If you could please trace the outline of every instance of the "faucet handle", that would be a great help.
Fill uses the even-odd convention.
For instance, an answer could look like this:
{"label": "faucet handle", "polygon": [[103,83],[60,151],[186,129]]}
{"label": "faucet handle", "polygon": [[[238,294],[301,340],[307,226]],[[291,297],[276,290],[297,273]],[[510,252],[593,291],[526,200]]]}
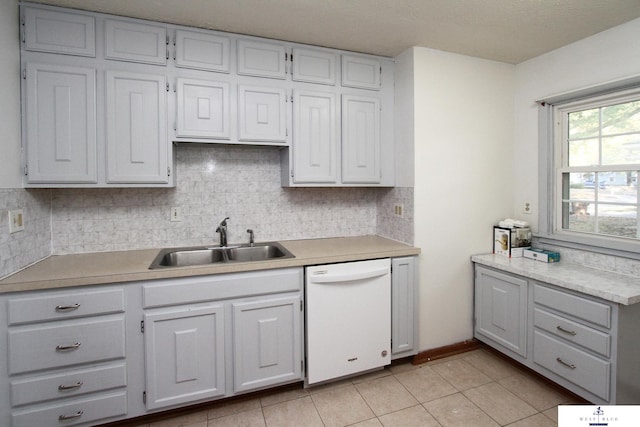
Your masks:
{"label": "faucet handle", "polygon": [[255,243],[254,238],[254,233],[253,229],[247,229],[246,232],[249,233],[249,244],[250,246],[254,246]]}
{"label": "faucet handle", "polygon": [[217,230],[218,230],[222,227],[226,227],[227,225],[227,220],[231,219],[228,217],[226,217],[220,221],[218,225]]}

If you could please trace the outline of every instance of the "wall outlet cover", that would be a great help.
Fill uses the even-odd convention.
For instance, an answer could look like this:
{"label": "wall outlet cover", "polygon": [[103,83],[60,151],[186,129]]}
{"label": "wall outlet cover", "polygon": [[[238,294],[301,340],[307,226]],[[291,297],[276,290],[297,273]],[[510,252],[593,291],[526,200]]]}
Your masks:
{"label": "wall outlet cover", "polygon": [[24,230],[24,218],[22,209],[18,209],[14,210],[8,210],[9,228],[9,233],[15,233]]}

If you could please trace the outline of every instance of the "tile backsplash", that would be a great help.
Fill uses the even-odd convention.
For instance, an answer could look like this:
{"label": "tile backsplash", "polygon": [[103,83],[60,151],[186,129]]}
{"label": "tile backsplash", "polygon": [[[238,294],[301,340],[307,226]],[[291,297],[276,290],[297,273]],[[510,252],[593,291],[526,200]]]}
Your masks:
{"label": "tile backsplash", "polygon": [[[257,241],[350,236],[376,234],[407,243],[413,243],[413,188],[283,188],[280,184],[280,151],[273,147],[240,147],[213,145],[183,144],[175,147],[177,182],[176,188],[126,188],[27,190],[5,190],[6,197],[0,200],[0,208],[5,212],[0,223],[3,231],[0,243],[2,258],[0,278],[50,254],[61,254],[174,246],[185,246],[218,243],[218,234],[214,232],[218,221],[229,216],[229,243],[247,242],[246,229],[253,228]],[[12,237],[6,242],[8,234],[6,209],[28,206],[28,221],[38,221],[36,227],[27,226],[22,237]],[[183,221],[170,222],[171,207],[180,207]],[[399,203],[404,207],[403,217],[394,216],[393,206]]]}

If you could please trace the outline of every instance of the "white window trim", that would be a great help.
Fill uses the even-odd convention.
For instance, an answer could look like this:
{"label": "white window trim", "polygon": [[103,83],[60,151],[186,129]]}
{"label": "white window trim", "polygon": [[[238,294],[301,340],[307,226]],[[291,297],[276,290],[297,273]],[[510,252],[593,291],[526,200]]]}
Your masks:
{"label": "white window trim", "polygon": [[538,232],[535,236],[540,244],[547,244],[636,259],[640,259],[640,242],[603,236],[582,234],[563,231],[556,226],[557,216],[557,192],[561,191],[560,184],[556,185],[556,159],[560,153],[555,150],[560,150],[555,138],[556,124],[554,120],[554,110],[555,106],[570,104],[591,103],[598,99],[605,100],[614,96],[618,97],[626,91],[640,89],[640,75],[635,77],[545,98],[539,102],[538,118],[539,128],[539,222]]}

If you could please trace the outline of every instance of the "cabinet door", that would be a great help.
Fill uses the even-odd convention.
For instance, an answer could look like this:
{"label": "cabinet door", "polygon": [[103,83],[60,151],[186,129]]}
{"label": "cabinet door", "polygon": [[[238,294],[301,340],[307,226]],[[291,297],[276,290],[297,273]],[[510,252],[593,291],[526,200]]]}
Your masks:
{"label": "cabinet door", "polygon": [[417,353],[417,315],[416,311],[417,292],[416,273],[417,261],[415,257],[405,257],[392,259],[392,278],[391,291],[392,317],[391,321],[392,325],[392,358],[401,357]]}
{"label": "cabinet door", "polygon": [[25,133],[28,172],[27,183],[97,183],[96,134],[96,98],[95,69],[28,63],[27,70],[25,114],[26,120]]}
{"label": "cabinet door", "polygon": [[272,43],[257,42],[246,40],[238,40],[237,45],[238,69],[238,74],[279,79],[285,79],[286,75],[286,52],[283,45]]}
{"label": "cabinet door", "polygon": [[179,78],[177,82],[177,118],[176,137],[190,137],[214,139],[230,139],[229,124],[229,110],[230,106],[229,95],[229,84],[221,82],[187,79]]}
{"label": "cabinet door", "polygon": [[292,80],[298,81],[331,85],[336,85],[336,70],[337,54],[311,49],[306,49],[294,48],[292,55]]}
{"label": "cabinet door", "polygon": [[491,339],[510,350],[526,358],[527,304],[527,280],[480,267],[476,267],[475,278],[475,332]]}
{"label": "cabinet door", "polygon": [[105,22],[105,57],[109,59],[161,65],[165,65],[168,58],[167,41],[166,29],[164,27],[125,21],[107,19]]}
{"label": "cabinet door", "polygon": [[342,95],[342,183],[379,183],[381,179],[380,152],[380,99],[350,95]]}
{"label": "cabinet door", "polygon": [[293,178],[295,183],[337,183],[337,161],[338,145],[336,99],[335,94],[331,93],[302,91],[296,91],[294,95],[293,140],[292,148],[293,152]]}
{"label": "cabinet door", "polygon": [[220,72],[229,73],[230,69],[229,50],[230,42],[229,38],[206,33],[178,30],[176,33],[176,66],[184,68],[189,68]]}
{"label": "cabinet door", "polygon": [[215,305],[170,309],[144,315],[145,361],[147,408],[152,409],[194,401],[223,395],[225,391],[224,364],[224,338],[223,305]]}
{"label": "cabinet door", "polygon": [[166,84],[164,76],[106,71],[107,139],[107,183],[168,183],[168,148],[166,126]]}
{"label": "cabinet door", "polygon": [[24,41],[26,50],[58,53],[91,57],[95,57],[95,19],[90,16],[72,13],[25,7],[24,12]]}
{"label": "cabinet door", "polygon": [[238,118],[239,122],[238,139],[241,141],[253,141],[276,142],[282,143],[286,142],[286,93],[284,89],[269,87],[257,87],[239,86],[239,97],[238,102],[239,114]]}
{"label": "cabinet door", "polygon": [[342,84],[343,86],[367,89],[379,90],[381,86],[381,66],[379,61],[371,58],[367,58],[353,55],[342,55]]}
{"label": "cabinet door", "polygon": [[253,302],[233,303],[234,339],[234,392],[245,391],[294,380],[302,378],[302,358],[301,301],[299,296],[275,298]]}

